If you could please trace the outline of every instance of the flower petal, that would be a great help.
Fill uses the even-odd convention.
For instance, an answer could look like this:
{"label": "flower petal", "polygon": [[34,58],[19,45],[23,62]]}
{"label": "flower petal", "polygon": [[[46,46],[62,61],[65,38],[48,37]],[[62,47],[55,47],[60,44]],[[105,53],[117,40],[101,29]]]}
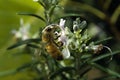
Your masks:
{"label": "flower petal", "polygon": [[61,19],[60,18],[60,22],[59,25],[61,30],[63,31],[64,29],[65,21],[67,20]]}
{"label": "flower petal", "polygon": [[65,58],[65,59],[70,57],[70,52],[67,46],[62,50],[63,57]]}

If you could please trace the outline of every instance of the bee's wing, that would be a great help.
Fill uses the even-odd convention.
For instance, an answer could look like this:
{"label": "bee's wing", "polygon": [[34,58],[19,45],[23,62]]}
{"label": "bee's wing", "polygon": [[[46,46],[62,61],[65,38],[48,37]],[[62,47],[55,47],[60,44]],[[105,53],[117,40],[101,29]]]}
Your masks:
{"label": "bee's wing", "polygon": [[67,46],[66,45],[64,49],[63,47],[62,53],[64,58],[69,58],[70,56],[70,52]]}

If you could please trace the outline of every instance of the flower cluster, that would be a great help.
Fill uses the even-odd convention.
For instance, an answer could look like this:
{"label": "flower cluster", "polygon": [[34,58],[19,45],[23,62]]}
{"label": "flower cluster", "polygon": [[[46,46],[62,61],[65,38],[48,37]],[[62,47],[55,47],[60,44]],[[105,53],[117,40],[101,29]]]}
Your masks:
{"label": "flower cluster", "polygon": [[103,49],[103,45],[102,44],[98,45],[95,45],[94,42],[92,42],[88,44],[89,40],[93,39],[92,38],[91,34],[88,32],[88,29],[85,29],[87,23],[85,22],[87,21],[80,21],[80,19],[78,18],[74,21],[73,22],[73,32],[67,27],[65,27],[65,21],[67,20],[61,19],[60,20],[59,26],[61,31],[60,32],[60,38],[59,36],[58,41],[63,43],[63,47],[62,51],[64,58],[69,58],[70,56],[70,50],[73,50],[79,53],[82,53],[84,51],[91,51],[91,52],[96,54],[97,53]]}
{"label": "flower cluster", "polygon": [[85,22],[87,21],[80,21],[78,17],[74,22],[73,20],[73,32],[67,27],[65,27],[65,21],[67,20],[61,19],[60,20],[59,26],[61,31],[60,32],[60,38],[59,36],[58,41],[63,43],[63,47],[62,51],[64,58],[69,58],[70,56],[70,50],[74,50],[81,53],[83,50],[83,45],[85,45],[91,38],[91,36],[89,35],[87,30],[84,31],[83,34],[81,33],[82,31],[85,27],[87,23]]}

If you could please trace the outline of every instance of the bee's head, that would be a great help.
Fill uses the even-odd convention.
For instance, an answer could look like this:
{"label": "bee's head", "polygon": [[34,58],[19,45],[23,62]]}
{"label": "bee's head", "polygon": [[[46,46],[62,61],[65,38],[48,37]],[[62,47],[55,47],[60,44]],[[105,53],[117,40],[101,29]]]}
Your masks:
{"label": "bee's head", "polygon": [[53,32],[60,27],[56,24],[50,24],[52,25],[48,25],[44,30],[47,32]]}

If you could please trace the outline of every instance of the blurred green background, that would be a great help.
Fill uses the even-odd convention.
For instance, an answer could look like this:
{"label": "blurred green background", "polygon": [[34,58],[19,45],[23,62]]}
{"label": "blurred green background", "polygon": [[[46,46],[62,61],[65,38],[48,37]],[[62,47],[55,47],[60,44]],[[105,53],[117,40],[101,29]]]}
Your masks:
{"label": "blurred green background", "polygon": [[31,17],[29,17],[18,15],[15,13],[22,12],[26,12],[37,13],[39,10],[42,12],[41,10],[44,10],[40,8],[39,4],[38,4],[32,0],[0,0],[0,39],[1,37],[0,42],[0,80],[31,80],[30,75],[31,77],[35,75],[35,73],[30,71],[29,69],[27,72],[24,72],[24,71],[17,74],[11,74],[7,76],[2,76],[4,72],[9,74],[10,70],[13,70],[28,62],[30,62],[32,60],[32,56],[28,55],[28,54],[16,56],[20,50],[16,49],[9,51],[6,50],[8,46],[12,45],[15,41],[13,38],[13,35],[11,33],[12,30],[14,29],[18,30],[20,26],[20,18],[23,18],[25,24],[26,23],[30,23],[31,27],[31,33],[33,33],[37,30],[39,29],[39,25],[41,25],[41,21],[35,18]]}

